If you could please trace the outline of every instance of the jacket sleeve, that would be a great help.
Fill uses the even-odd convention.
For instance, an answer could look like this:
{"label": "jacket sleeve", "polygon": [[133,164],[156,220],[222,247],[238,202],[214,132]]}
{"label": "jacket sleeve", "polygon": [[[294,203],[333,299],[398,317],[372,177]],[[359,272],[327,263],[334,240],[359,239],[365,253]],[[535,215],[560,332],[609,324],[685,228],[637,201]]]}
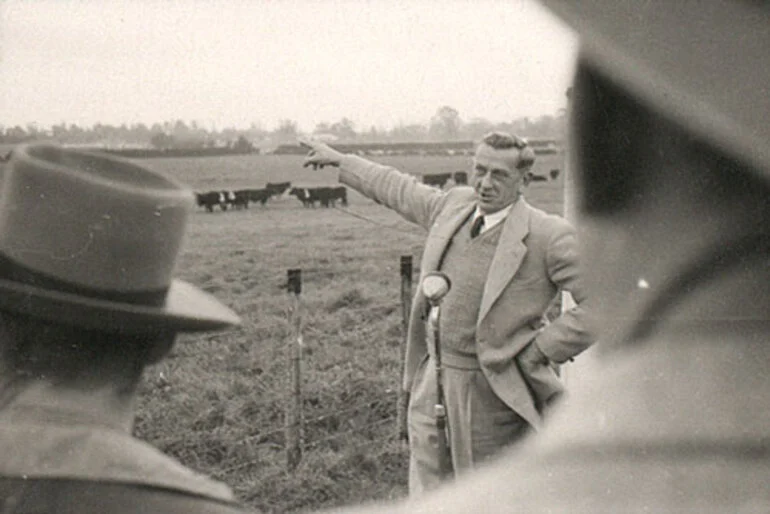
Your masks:
{"label": "jacket sleeve", "polygon": [[575,229],[565,220],[560,220],[550,239],[547,251],[546,264],[549,278],[559,289],[570,293],[576,305],[563,313],[551,323],[546,326],[534,341],[547,358],[556,363],[562,363],[582,352],[593,344],[595,337],[587,308],[587,296],[580,272],[577,237]]}
{"label": "jacket sleeve", "polygon": [[417,224],[428,230],[446,202],[447,193],[421,183],[414,176],[401,172],[394,168],[375,163],[354,155],[347,155],[341,160],[340,167],[339,180],[367,197],[390,208],[398,213],[407,220]]}

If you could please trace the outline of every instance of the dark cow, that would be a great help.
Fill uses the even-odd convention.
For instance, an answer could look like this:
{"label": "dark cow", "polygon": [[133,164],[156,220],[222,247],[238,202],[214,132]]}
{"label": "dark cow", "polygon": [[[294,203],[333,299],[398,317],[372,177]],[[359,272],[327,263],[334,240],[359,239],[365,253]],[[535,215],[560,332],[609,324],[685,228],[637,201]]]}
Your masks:
{"label": "dark cow", "polygon": [[542,175],[538,175],[530,172],[529,174],[529,178],[531,182],[542,182],[549,181],[547,177]]}
{"label": "dark cow", "polygon": [[288,193],[302,202],[303,206],[308,207],[315,207],[316,203],[320,203],[322,207],[334,207],[338,199],[344,206],[348,206],[347,197],[347,189],[343,186],[337,187],[296,188],[292,188]]}
{"label": "dark cow", "polygon": [[220,207],[222,211],[226,211],[230,206],[235,206],[236,197],[234,191],[228,190],[221,191],[223,201],[220,202]]}
{"label": "dark cow", "polygon": [[196,193],[196,197],[197,205],[205,208],[209,212],[213,212],[215,206],[220,206],[221,210],[226,210],[227,207],[226,202],[226,198],[222,191],[210,191],[205,193]]}
{"label": "dark cow", "polygon": [[246,190],[248,194],[249,201],[256,203],[257,202],[264,206],[272,194],[268,188],[264,188],[260,189],[252,189]]}
{"label": "dark cow", "polygon": [[333,194],[335,194],[337,199],[339,199],[343,206],[348,206],[347,189],[343,186],[333,188]]}
{"label": "dark cow", "polygon": [[271,196],[279,196],[283,194],[291,188],[291,182],[287,182],[273,183],[267,182],[265,188],[268,192],[269,191]]}
{"label": "dark cow", "polygon": [[311,188],[300,188],[294,187],[289,190],[289,195],[294,196],[300,201],[301,201],[304,207],[314,207],[316,199],[311,195]]}
{"label": "dark cow", "polygon": [[315,194],[319,199],[322,206],[327,207],[336,207],[336,201],[339,200],[343,206],[348,206],[347,197],[347,189],[343,186],[338,187],[324,187],[316,188]]}
{"label": "dark cow", "polygon": [[467,172],[463,171],[457,171],[453,173],[453,178],[456,185],[467,185],[468,183],[468,176]]}
{"label": "dark cow", "polygon": [[250,200],[249,190],[236,190],[233,194],[233,198],[232,203],[233,207],[237,209],[248,209],[249,200]]}
{"label": "dark cow", "polygon": [[443,188],[447,181],[452,177],[452,173],[439,173],[437,174],[423,174],[422,179],[423,183],[440,188]]}
{"label": "dark cow", "polygon": [[550,170],[550,173],[549,173],[551,180],[555,180],[559,177],[560,171],[560,169],[556,168],[558,169],[554,169]]}

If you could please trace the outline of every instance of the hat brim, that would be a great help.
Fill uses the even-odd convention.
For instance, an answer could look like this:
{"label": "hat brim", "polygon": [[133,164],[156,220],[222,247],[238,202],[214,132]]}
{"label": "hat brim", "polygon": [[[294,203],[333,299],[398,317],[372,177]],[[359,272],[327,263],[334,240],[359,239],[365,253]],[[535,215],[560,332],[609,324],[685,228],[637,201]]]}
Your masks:
{"label": "hat brim", "polygon": [[579,2],[564,0],[540,0],[576,31],[580,38],[582,55],[619,84],[650,107],[673,120],[715,146],[758,169],[767,179],[770,174],[770,103],[767,99],[767,89],[770,85],[770,68],[767,57],[770,46],[770,10],[756,3],[719,0],[704,2],[675,2],[624,0],[588,0]]}
{"label": "hat brim", "polygon": [[128,333],[167,332],[196,332],[217,330],[241,324],[237,314],[207,293],[184,281],[174,280],[169,288],[164,305],[155,307],[90,298],[36,287],[11,281],[0,279],[0,309],[46,320],[78,326],[89,329]]}

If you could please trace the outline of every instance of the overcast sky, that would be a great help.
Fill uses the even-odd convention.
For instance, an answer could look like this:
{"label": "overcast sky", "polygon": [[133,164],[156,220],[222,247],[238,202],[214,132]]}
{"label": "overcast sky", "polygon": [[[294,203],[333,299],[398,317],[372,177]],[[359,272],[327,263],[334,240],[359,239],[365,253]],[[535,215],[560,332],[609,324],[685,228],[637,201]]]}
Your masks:
{"label": "overcast sky", "polygon": [[574,66],[576,39],[560,22],[532,0],[411,0],[343,1],[339,0],[221,1],[186,0],[144,1],[0,0],[0,124],[7,126],[35,122],[43,126],[64,122],[91,125],[97,122],[113,124],[175,120],[197,121],[207,127],[246,127],[254,121],[269,131],[282,119],[292,119],[309,132],[320,122],[333,122],[348,116],[360,131],[372,125],[388,129],[400,123],[426,123],[441,105],[453,106],[464,120],[480,116],[496,123],[524,116],[554,114],[563,106]]}

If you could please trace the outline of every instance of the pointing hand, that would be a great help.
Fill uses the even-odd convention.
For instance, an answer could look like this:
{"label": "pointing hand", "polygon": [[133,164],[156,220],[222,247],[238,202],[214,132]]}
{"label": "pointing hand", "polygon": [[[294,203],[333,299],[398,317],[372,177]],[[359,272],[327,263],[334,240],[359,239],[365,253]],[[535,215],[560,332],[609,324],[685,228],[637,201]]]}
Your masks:
{"label": "pointing hand", "polygon": [[319,167],[330,166],[338,167],[344,154],[333,149],[324,143],[316,140],[300,138],[298,141],[300,145],[308,149],[309,152],[303,163],[303,167],[312,166],[315,170]]}

